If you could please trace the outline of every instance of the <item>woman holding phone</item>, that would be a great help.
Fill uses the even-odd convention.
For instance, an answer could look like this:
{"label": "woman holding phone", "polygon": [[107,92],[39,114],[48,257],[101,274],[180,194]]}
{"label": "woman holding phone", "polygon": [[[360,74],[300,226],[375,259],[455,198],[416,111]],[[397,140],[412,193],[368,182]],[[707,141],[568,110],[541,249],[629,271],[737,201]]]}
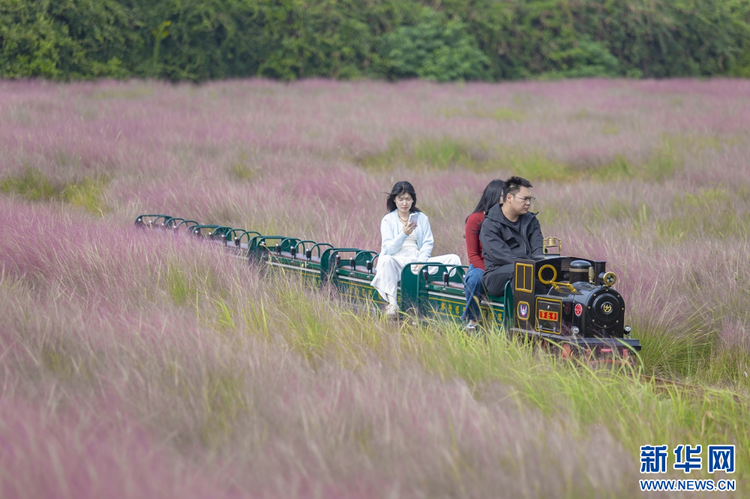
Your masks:
{"label": "woman holding phone", "polygon": [[387,199],[388,214],[384,216],[381,222],[381,248],[376,268],[376,275],[371,284],[387,302],[386,314],[389,319],[398,317],[397,291],[402,269],[409,263],[418,262],[436,262],[448,265],[461,265],[460,256],[453,254],[431,257],[434,241],[428,217],[417,208],[417,195],[412,185],[406,181],[399,181],[394,186]]}

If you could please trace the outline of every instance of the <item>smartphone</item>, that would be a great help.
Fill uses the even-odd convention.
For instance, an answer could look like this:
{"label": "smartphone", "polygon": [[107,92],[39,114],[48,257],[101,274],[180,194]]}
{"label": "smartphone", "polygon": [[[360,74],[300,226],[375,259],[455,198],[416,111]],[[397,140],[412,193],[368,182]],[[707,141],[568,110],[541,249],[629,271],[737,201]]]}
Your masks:
{"label": "smartphone", "polygon": [[411,223],[413,222],[416,223],[418,218],[418,213],[416,212],[414,212],[409,215],[408,223],[412,224]]}

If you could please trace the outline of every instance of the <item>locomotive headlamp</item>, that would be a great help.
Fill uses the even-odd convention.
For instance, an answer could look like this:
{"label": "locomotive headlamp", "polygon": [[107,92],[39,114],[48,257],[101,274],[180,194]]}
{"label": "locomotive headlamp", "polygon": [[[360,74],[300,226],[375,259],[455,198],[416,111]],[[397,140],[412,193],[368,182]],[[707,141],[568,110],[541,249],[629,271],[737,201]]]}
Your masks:
{"label": "locomotive headlamp", "polygon": [[601,279],[604,285],[608,287],[611,287],[615,285],[617,281],[617,277],[615,273],[610,271],[608,271],[601,276]]}
{"label": "locomotive headlamp", "polygon": [[575,335],[579,334],[580,330],[578,327],[574,326],[570,329],[574,336]]}

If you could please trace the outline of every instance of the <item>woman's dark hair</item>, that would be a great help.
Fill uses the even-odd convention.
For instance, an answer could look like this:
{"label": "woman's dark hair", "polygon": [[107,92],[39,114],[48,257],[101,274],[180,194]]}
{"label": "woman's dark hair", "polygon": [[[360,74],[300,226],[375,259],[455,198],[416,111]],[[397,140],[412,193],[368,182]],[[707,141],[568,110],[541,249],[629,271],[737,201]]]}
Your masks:
{"label": "woman's dark hair", "polygon": [[491,207],[497,204],[502,200],[506,183],[504,180],[496,179],[490,182],[485,188],[481,197],[473,212],[470,215],[478,212],[487,213]]}
{"label": "woman's dark hair", "polygon": [[413,186],[407,181],[399,181],[394,186],[388,196],[387,203],[387,208],[389,213],[397,209],[395,198],[401,194],[407,193],[413,198],[413,202],[409,212],[421,212],[416,206],[417,200],[417,196]]}

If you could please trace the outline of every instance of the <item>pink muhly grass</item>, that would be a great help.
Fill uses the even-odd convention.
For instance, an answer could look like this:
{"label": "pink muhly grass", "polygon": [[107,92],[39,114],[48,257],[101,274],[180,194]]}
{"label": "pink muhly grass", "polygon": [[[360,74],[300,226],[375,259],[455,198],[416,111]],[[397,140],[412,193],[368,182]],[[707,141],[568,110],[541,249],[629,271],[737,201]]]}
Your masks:
{"label": "pink muhly grass", "polygon": [[[4,471],[0,484],[3,497],[10,498],[35,497],[58,498],[107,497],[117,498],[168,497],[204,498],[217,497],[215,487],[202,476],[202,472],[194,466],[177,461],[146,432],[134,425],[127,416],[112,408],[83,406],[52,410],[43,405],[31,404],[21,399],[3,397],[0,407],[0,446],[3,450],[0,463]],[[220,497],[230,497],[221,492]]]}
{"label": "pink muhly grass", "polygon": [[[411,81],[389,85],[376,82],[339,83],[320,79],[283,85],[261,80],[215,82],[199,87],[148,82],[109,82],[63,85],[5,81],[0,97],[6,117],[0,136],[12,138],[6,149],[11,171],[21,171],[26,163],[53,179],[64,179],[102,174],[111,176],[103,197],[116,224],[128,223],[139,212],[161,212],[265,232],[288,234],[336,244],[378,250],[378,222],[384,213],[382,196],[396,180],[409,179],[417,186],[421,206],[430,217],[436,237],[435,253],[463,253],[462,223],[488,180],[514,173],[512,164],[504,163],[504,146],[549,157],[558,167],[597,168],[621,157],[635,164],[648,160],[674,134],[688,134],[673,146],[683,167],[669,183],[622,180],[607,188],[600,182],[565,183],[532,179],[540,195],[542,216],[555,206],[566,218],[545,226],[545,233],[566,235],[566,247],[575,249],[581,237],[580,221],[595,233],[598,229],[585,219],[592,208],[607,211],[613,200],[633,207],[608,227],[621,230],[640,214],[640,196],[648,200],[648,217],[658,219],[672,212],[675,197],[717,185],[738,186],[749,180],[741,162],[746,155],[742,141],[748,85],[740,80],[688,80],[656,81],[578,80],[558,82],[525,82],[496,85],[473,83],[460,86]],[[392,140],[441,140],[447,136],[485,146],[497,157],[498,171],[485,173],[462,170],[459,165],[442,172],[427,169],[419,172],[402,165],[386,171],[366,171],[352,164],[353,159],[385,149]],[[680,150],[696,136],[718,137],[718,144]],[[509,109],[522,114],[521,122],[491,118],[494,109]],[[598,257],[611,260],[614,249],[609,246]],[[726,122],[740,123],[726,130]]]}
{"label": "pink muhly grass", "polygon": [[[51,284],[57,284],[74,297],[87,299],[94,298],[116,301],[124,291],[141,289],[157,275],[160,266],[166,267],[170,260],[176,265],[190,265],[187,254],[195,254],[196,247],[179,238],[157,238],[144,239],[146,235],[132,228],[94,222],[77,214],[70,216],[45,207],[30,207],[12,201],[0,200],[6,215],[0,222],[4,236],[1,242],[3,256],[0,261],[7,276],[22,278],[35,285],[42,291]],[[212,256],[208,272],[219,277],[227,263],[209,251],[204,254]],[[142,269],[142,273],[131,273],[134,268]],[[126,283],[125,276],[133,280]]]}
{"label": "pink muhly grass", "polygon": [[[2,336],[3,398],[0,437],[12,462],[4,463],[13,474],[0,479],[0,488],[11,497],[27,492],[40,496],[81,497],[105,494],[109,497],[175,496],[196,497],[381,497],[387,494],[484,497],[500,489],[519,495],[541,490],[548,496],[562,489],[590,495],[600,484],[621,491],[634,477],[622,472],[630,458],[603,430],[584,440],[562,430],[570,422],[554,422],[502,399],[506,389],[496,384],[486,388],[486,402],[478,401],[463,381],[443,381],[405,359],[394,365],[379,362],[365,353],[357,371],[340,368],[325,355],[312,365],[296,353],[286,331],[302,326],[272,291],[266,291],[254,273],[225,259],[216,248],[155,232],[142,232],[60,212],[58,208],[2,200],[3,212],[13,213],[3,226],[0,302],[6,327]],[[235,328],[221,327],[210,306],[222,297],[230,307],[268,302],[267,320],[273,321],[275,337],[269,341],[237,312]],[[199,294],[181,305],[173,302],[163,272],[176,262],[185,266],[185,278]],[[31,226],[55,238],[48,246],[35,244],[34,234],[17,228]],[[327,298],[309,292],[310,307],[326,317]],[[547,471],[543,482],[521,476],[541,466]],[[585,476],[585,482],[571,481],[570,476]],[[571,459],[571,447],[581,452]]]}
{"label": "pink muhly grass", "polygon": [[745,321],[729,317],[725,317],[722,322],[721,339],[723,347],[727,349],[738,348],[746,351],[750,346],[750,331]]}
{"label": "pink muhly grass", "polygon": [[[625,496],[632,491],[637,461],[602,429],[585,439],[575,420],[544,416],[504,399],[512,388],[491,382],[479,400],[466,383],[427,373],[400,348],[401,338],[378,322],[344,312],[324,294],[261,278],[256,269],[224,258],[218,248],[183,237],[131,228],[136,214],[153,212],[378,251],[380,221],[385,212],[385,194],[397,180],[411,180],[436,237],[435,253],[464,253],[463,224],[488,181],[543,164],[561,177],[532,177],[545,235],[563,237],[564,253],[605,260],[619,275],[629,321],[658,339],[710,338],[716,348],[746,349],[747,224],[747,141],[749,84],[742,80],[617,81],[607,80],[452,85],[311,80],[287,84],[249,80],[174,86],[156,82],[92,82],[61,85],[36,82],[0,82],[0,182],[31,167],[56,183],[105,177],[101,220],[59,201],[31,205],[14,194],[0,198],[0,361],[2,377],[0,440],[20,459],[0,481],[0,490],[12,497],[27,489],[38,496],[332,497],[435,496],[489,497],[501,490],[510,495],[596,495],[602,487]],[[436,165],[409,157],[419,140],[438,148],[444,142],[462,144],[477,153],[476,163]],[[363,160],[399,143],[406,149],[380,168],[362,167]],[[737,214],[737,233],[717,234],[715,221]],[[661,153],[675,169],[656,182],[652,177]],[[627,177],[608,167],[620,159],[634,171]]]}

